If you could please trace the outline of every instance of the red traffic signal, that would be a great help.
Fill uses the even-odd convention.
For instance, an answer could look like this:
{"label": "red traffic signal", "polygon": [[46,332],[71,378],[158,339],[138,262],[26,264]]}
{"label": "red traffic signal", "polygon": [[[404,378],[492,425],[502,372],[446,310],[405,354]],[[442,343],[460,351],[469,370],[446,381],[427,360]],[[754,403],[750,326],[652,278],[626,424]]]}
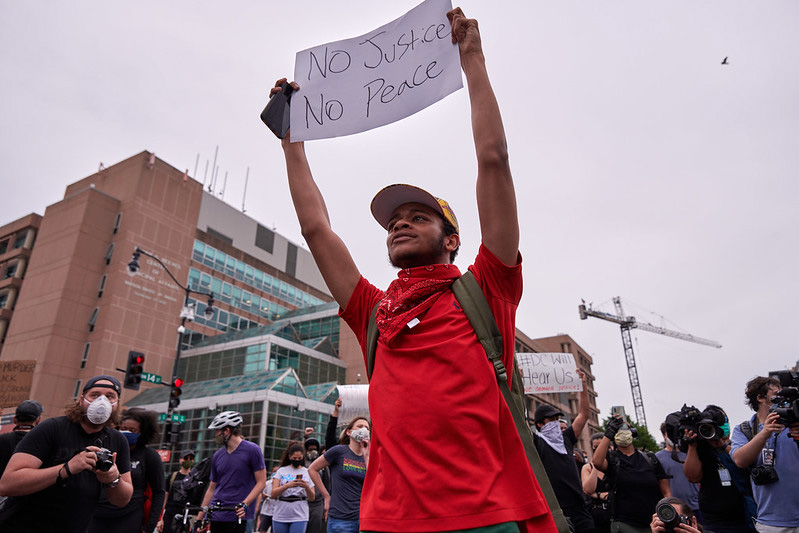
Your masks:
{"label": "red traffic signal", "polygon": [[125,372],[124,387],[128,389],[139,390],[143,369],[143,365],[145,358],[144,354],[136,351],[130,351],[128,355],[128,359]]}
{"label": "red traffic signal", "polygon": [[180,402],[180,396],[182,392],[181,388],[184,383],[184,380],[180,378],[175,378],[172,383],[170,394],[169,405],[170,409],[174,410],[179,406]]}

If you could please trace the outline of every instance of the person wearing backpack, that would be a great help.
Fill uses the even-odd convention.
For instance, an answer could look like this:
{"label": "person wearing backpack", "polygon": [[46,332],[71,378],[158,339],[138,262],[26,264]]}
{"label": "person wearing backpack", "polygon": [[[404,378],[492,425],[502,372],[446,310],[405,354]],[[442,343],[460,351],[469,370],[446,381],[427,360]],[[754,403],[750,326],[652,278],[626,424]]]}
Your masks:
{"label": "person wearing backpack", "polygon": [[[450,287],[462,274],[453,263],[460,245],[459,224],[449,204],[418,187],[397,184],[380,190],[371,203],[372,214],[387,232],[386,245],[390,261],[400,272],[385,292],[363,278],[344,242],[333,230],[322,195],[313,179],[302,142],[292,143],[289,134],[282,141],[291,195],[304,237],[334,299],[342,307],[341,316],[354,331],[366,356],[366,335],[371,312],[377,306],[378,337],[374,370],[370,378],[369,404],[373,423],[372,450],[361,499],[360,528],[365,531],[443,531],[483,527],[488,531],[556,532],[555,522],[544,495],[530,465],[511,411],[498,385],[494,368]],[[482,243],[470,269],[487,299],[504,340],[500,363],[508,370],[513,369],[516,310],[523,290],[516,201],[500,110],[488,77],[478,23],[456,8],[447,13],[453,45],[457,45],[469,92],[474,143],[477,157],[477,201]],[[464,187],[464,176],[450,176],[450,187]],[[426,168],[424,173],[440,183],[443,166],[437,172]],[[277,95],[284,78],[271,91]],[[413,432],[413,443],[408,440],[409,427]],[[460,154],[441,154],[448,157],[464,157]]]}
{"label": "person wearing backpack", "polygon": [[[631,429],[623,428],[625,421],[621,416],[615,415],[608,422],[606,431],[593,457],[593,463],[595,467],[606,474],[610,488],[611,533],[649,533],[651,519],[660,498],[672,496],[667,475],[653,453],[636,450],[633,444],[633,435]],[[616,445],[617,450],[608,452],[612,440]]]}
{"label": "person wearing backpack", "polygon": [[164,511],[157,525],[158,533],[170,533],[173,531],[175,524],[174,516],[183,512],[188,499],[186,494],[178,488],[189,474],[195,462],[195,454],[194,450],[188,449],[181,452],[180,463],[180,469],[172,474],[168,480],[166,490],[166,503]]}
{"label": "person wearing backpack", "polygon": [[769,411],[773,405],[772,399],[781,391],[780,380],[768,377],[755,377],[747,383],[745,393],[748,405],[756,412],[751,418],[735,427],[732,434],[731,456],[739,467],[749,469],[751,473],[751,486],[757,506],[756,529],[762,533],[799,533],[799,422],[787,427],[781,423],[778,413]]}

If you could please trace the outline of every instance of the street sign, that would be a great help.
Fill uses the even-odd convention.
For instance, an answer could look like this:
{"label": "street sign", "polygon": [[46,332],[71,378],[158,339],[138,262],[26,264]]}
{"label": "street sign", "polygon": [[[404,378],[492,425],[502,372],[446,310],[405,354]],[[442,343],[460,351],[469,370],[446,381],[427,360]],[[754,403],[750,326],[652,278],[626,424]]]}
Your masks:
{"label": "street sign", "polygon": [[[171,421],[173,422],[177,422],[182,423],[186,421],[186,417],[185,415],[177,414],[172,414]],[[159,421],[163,422],[167,420],[167,414],[165,413],[160,413],[159,416]]]}
{"label": "street sign", "polygon": [[142,381],[143,381],[155,384],[162,384],[162,376],[155,374],[145,372],[141,372],[141,377]]}

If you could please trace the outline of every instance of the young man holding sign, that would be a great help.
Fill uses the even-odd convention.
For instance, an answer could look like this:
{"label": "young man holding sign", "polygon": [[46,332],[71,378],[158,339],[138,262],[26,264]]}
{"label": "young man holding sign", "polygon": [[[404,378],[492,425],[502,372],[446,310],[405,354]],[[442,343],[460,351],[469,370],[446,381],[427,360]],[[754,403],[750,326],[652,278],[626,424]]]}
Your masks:
{"label": "young man holding sign", "polygon": [[[344,243],[332,230],[324,201],[314,181],[301,143],[291,143],[288,136],[283,141],[290,190],[303,234],[332,294],[342,308],[340,313],[365,347],[369,316],[376,304],[379,335],[369,400],[374,430],[361,504],[360,527],[362,531],[432,532],[487,528],[480,531],[501,532],[556,531],[547,503],[532,472],[508,408],[500,392],[492,366],[449,286],[461,273],[451,262],[460,245],[457,220],[446,202],[410,185],[392,185],[381,190],[372,201],[372,214],[388,232],[387,247],[391,263],[402,270],[385,293],[367,282],[361,275]],[[505,340],[503,360],[508,369],[514,356],[515,312],[522,293],[521,264],[515,194],[499,108],[487,75],[477,20],[467,19],[458,7],[447,14],[469,88],[478,171],[476,189],[483,244],[471,269],[483,290]]]}

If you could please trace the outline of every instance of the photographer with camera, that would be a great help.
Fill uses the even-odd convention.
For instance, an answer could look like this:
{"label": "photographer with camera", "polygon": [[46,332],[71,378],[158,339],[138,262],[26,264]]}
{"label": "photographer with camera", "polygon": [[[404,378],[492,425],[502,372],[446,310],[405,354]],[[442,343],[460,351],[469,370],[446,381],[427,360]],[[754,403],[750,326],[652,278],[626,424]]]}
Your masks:
{"label": "photographer with camera", "polygon": [[[732,435],[732,457],[740,468],[751,468],[751,486],[757,506],[756,529],[760,532],[799,532],[799,448],[796,443],[799,438],[799,421],[795,415],[799,408],[796,403],[796,389],[799,384],[799,379],[794,372],[781,373],[780,380],[768,377],[755,377],[747,383],[746,392],[747,403],[755,412],[751,419],[736,426]],[[775,406],[774,399],[779,404],[787,400],[790,408]]]}
{"label": "photographer with camera", "polygon": [[683,430],[683,442],[688,446],[684,467],[685,476],[690,482],[700,484],[699,497],[699,506],[705,527],[714,533],[748,533],[753,530],[748,515],[754,513],[754,505],[745,474],[731,459],[726,438],[729,434],[729,426],[726,414],[719,406],[709,405],[700,413],[694,408],[683,408],[683,412],[687,414],[680,421],[680,426]]}
{"label": "photographer with camera", "polygon": [[700,533],[704,531],[702,527],[698,523],[697,518],[689,505],[681,499],[674,497],[667,497],[659,501],[656,507],[656,511],[653,515],[650,527],[652,533],[666,533],[677,532]]}
{"label": "photographer with camera", "polygon": [[[648,533],[652,514],[660,498],[671,496],[668,476],[653,453],[636,450],[633,444],[633,433],[622,416],[616,414],[608,421],[606,431],[593,457],[593,463],[595,467],[606,474],[611,494],[610,499],[611,533]],[[611,442],[615,442],[617,449],[613,451],[608,451]]]}
{"label": "photographer with camera", "polygon": [[700,487],[686,478],[683,467],[686,457],[685,451],[677,448],[681,438],[679,428],[681,417],[680,411],[669,414],[661,425],[660,429],[665,443],[664,449],[656,452],[656,456],[666,472],[670,477],[670,486],[673,496],[681,500],[691,507],[699,522],[702,523],[701,514],[699,507],[698,496]]}
{"label": "photographer with camera", "polygon": [[79,398],[66,407],[65,416],[48,419],[33,428],[17,447],[0,482],[0,495],[10,496],[0,514],[0,531],[37,531],[85,532],[104,489],[110,504],[121,507],[127,504],[133,491],[129,469],[129,445],[125,437],[112,427],[118,423],[121,385],[114,376],[99,375],[87,381]]}

